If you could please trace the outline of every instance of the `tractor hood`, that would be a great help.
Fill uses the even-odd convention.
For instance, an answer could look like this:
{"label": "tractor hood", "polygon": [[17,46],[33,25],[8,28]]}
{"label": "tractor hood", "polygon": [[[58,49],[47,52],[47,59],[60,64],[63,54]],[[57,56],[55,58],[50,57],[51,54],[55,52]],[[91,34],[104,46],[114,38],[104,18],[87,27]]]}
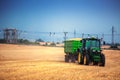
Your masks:
{"label": "tractor hood", "polygon": [[101,52],[101,49],[97,47],[93,47],[91,48],[92,52]]}

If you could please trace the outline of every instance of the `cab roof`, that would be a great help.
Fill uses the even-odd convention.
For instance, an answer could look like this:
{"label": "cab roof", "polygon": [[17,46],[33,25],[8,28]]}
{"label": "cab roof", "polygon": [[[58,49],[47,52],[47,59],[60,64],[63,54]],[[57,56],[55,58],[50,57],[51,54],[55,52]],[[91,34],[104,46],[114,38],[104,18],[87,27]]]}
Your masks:
{"label": "cab roof", "polygon": [[73,38],[66,40],[67,41],[79,41],[83,39],[81,38]]}
{"label": "cab roof", "polygon": [[92,37],[90,38],[82,38],[85,40],[100,40],[100,39]]}

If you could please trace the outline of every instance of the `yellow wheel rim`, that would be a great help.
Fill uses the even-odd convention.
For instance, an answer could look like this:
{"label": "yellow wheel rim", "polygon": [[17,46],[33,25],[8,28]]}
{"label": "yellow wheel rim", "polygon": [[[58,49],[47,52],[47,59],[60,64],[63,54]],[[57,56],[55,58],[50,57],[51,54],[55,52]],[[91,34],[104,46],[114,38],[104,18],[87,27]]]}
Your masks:
{"label": "yellow wheel rim", "polygon": [[84,64],[86,64],[86,56],[84,56]]}
{"label": "yellow wheel rim", "polygon": [[78,61],[80,64],[80,56],[81,56],[79,52],[78,57]]}

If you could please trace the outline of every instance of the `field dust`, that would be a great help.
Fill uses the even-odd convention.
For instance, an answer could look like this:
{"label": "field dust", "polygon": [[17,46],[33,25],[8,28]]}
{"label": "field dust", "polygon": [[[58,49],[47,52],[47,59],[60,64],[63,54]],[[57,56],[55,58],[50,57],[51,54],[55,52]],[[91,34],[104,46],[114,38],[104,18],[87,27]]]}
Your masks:
{"label": "field dust", "polygon": [[16,45],[4,44],[0,44],[0,80],[119,80],[120,74],[120,51],[118,50],[103,50],[104,55],[105,53],[106,59],[106,63],[105,67],[93,66],[78,65],[77,63],[65,63],[64,60],[64,48],[54,47],[35,46]]}

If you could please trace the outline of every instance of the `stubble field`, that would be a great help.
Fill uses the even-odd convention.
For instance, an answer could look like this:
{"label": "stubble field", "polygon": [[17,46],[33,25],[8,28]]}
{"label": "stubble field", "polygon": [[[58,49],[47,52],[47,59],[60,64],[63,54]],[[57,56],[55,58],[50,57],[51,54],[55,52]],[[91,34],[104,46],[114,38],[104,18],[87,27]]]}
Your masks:
{"label": "stubble field", "polygon": [[64,60],[64,48],[54,47],[33,46],[17,45],[3,44],[0,44],[0,80],[120,80],[120,50],[103,50],[104,55],[105,53],[106,59],[106,63],[105,67],[93,66],[92,65],[88,66],[83,65],[79,65],[76,63],[65,63]]}

